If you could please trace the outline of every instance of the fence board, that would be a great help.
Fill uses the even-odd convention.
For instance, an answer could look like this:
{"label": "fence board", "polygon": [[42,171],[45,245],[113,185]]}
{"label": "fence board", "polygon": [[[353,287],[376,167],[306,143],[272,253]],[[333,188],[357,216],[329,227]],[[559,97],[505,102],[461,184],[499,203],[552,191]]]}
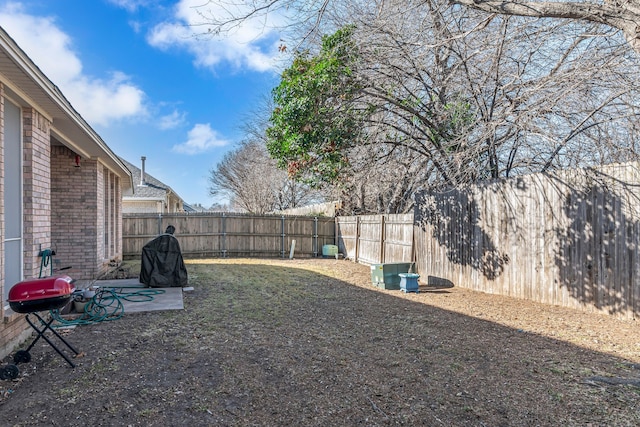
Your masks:
{"label": "fence board", "polygon": [[384,220],[384,216],[378,215],[368,215],[364,216],[360,216],[358,242],[358,261],[367,264],[381,263],[382,253],[382,244]]}

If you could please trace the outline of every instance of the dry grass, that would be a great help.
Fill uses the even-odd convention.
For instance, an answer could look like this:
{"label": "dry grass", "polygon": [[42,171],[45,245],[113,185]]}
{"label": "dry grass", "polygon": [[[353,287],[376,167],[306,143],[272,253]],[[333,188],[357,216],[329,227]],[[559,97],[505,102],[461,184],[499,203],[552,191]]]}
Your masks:
{"label": "dry grass", "polygon": [[382,425],[469,426],[602,426],[639,425],[640,334],[634,322],[467,291],[459,288],[424,289],[418,294],[379,290],[370,285],[370,268],[341,260],[222,260],[189,260],[187,266],[195,292],[185,295],[185,311],[130,314],[118,321],[77,328],[68,338],[87,354],[72,371],[51,350],[41,346],[33,350],[34,362],[20,367],[27,376],[14,383],[1,383],[0,387],[16,386],[1,408],[6,425],[127,425],[162,426],[185,425],[274,426]]}

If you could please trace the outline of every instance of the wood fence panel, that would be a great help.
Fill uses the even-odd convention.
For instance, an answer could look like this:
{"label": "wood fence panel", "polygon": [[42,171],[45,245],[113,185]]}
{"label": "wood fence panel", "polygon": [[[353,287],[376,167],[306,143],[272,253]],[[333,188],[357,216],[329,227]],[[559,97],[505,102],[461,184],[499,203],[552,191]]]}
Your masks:
{"label": "wood fence panel", "polygon": [[357,261],[366,264],[377,264],[383,262],[383,239],[384,215],[366,215],[359,217],[358,255]]}
{"label": "wood fence panel", "polygon": [[324,245],[337,245],[336,224],[335,218],[331,217],[318,217],[318,237],[320,252]]}
{"label": "wood fence panel", "polygon": [[421,195],[416,212],[415,245],[421,281],[450,281],[458,286],[545,303],[627,317],[637,316],[640,281],[638,255],[639,237],[640,176],[637,163],[627,165],[570,171],[554,174],[538,174],[437,194]]}
{"label": "wood fence panel", "polygon": [[414,227],[413,214],[399,214],[395,215],[375,215],[340,217],[336,218],[336,235],[339,251],[344,254],[346,258],[365,264],[372,264],[402,262],[411,262],[413,258],[413,243]]}
{"label": "wood fence panel", "polygon": [[182,252],[185,256],[246,257],[288,257],[292,241],[296,240],[295,256],[321,256],[323,245],[335,243],[335,223],[333,218],[302,217],[275,215],[260,216],[224,213],[205,213],[203,214],[169,214],[157,215],[127,214],[123,216],[123,250],[125,258],[136,258],[141,252],[142,246],[165,230],[169,224],[177,228],[175,234],[180,243]]}
{"label": "wood fence panel", "polygon": [[123,217],[123,254],[136,254],[136,256],[140,256],[142,248],[147,242],[158,235],[158,226],[159,220],[157,214],[147,214],[145,215],[139,215],[138,221],[126,221]]}
{"label": "wood fence panel", "polygon": [[164,229],[170,224],[176,226],[176,236],[179,236],[182,253],[188,256],[194,255],[207,256],[219,256],[223,255],[222,245],[224,216],[216,216],[192,215],[187,216],[180,214],[162,216]]}
{"label": "wood fence panel", "polygon": [[282,257],[282,219],[275,217],[266,217],[262,218],[254,217],[252,222],[253,226],[252,232],[253,252],[246,256],[269,256]]}
{"label": "wood fence panel", "polygon": [[359,217],[355,216],[345,216],[335,218],[336,226],[336,236],[338,251],[343,254],[345,258],[356,261],[357,259],[357,249],[358,233]]}
{"label": "wood fence panel", "polygon": [[444,192],[418,195],[413,215],[377,215],[330,218],[230,215],[128,215],[123,218],[123,246],[125,255],[139,256],[142,245],[171,223],[178,228],[176,233],[184,252],[195,255],[287,257],[292,240],[296,240],[295,256],[320,256],[323,244],[337,244],[340,252],[350,259],[367,264],[416,260],[421,283],[432,285],[452,285],[544,303],[632,318],[640,314],[640,170],[636,163],[550,174],[537,174]]}
{"label": "wood fence panel", "polygon": [[384,226],[383,251],[382,262],[386,263],[399,262],[411,262],[414,260],[413,253],[413,237],[414,233],[413,218],[413,214],[397,214],[395,215],[386,215],[384,218]]}
{"label": "wood fence panel", "polygon": [[286,241],[287,254],[291,253],[290,252],[292,241],[296,241],[294,256],[296,251],[297,252],[316,254],[314,256],[322,255],[321,250],[319,252],[316,247],[316,242],[313,236],[315,232],[313,222],[293,220],[286,223],[286,227],[285,232],[288,237]]}

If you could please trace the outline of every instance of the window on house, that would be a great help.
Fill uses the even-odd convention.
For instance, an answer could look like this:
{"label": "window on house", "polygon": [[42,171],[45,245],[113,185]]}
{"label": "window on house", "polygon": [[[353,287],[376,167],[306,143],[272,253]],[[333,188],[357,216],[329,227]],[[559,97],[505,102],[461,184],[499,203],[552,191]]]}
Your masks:
{"label": "window on house", "polygon": [[22,150],[21,125],[21,111],[19,107],[5,100],[4,113],[4,174],[5,178],[4,187],[4,218],[5,226],[4,245],[5,249],[4,256],[4,285],[3,302],[7,299],[9,290],[14,284],[23,280],[23,222],[22,218],[23,212]]}

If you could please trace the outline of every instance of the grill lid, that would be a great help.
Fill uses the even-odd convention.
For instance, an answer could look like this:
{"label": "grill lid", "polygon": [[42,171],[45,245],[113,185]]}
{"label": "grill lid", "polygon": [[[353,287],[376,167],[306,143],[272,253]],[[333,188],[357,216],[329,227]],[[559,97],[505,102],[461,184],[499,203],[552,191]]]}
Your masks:
{"label": "grill lid", "polygon": [[64,275],[56,276],[22,281],[14,285],[9,291],[8,300],[11,303],[16,303],[70,296],[75,290],[71,277]]}

